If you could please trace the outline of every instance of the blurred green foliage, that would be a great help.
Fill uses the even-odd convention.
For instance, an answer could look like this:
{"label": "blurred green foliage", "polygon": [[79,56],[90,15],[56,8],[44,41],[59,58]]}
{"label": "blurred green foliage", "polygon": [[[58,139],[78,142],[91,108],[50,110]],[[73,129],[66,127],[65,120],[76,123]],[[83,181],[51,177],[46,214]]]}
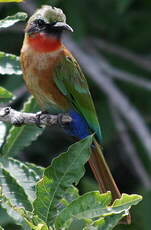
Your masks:
{"label": "blurred green foliage", "polygon": [[[143,55],[151,61],[151,48],[150,44],[151,36],[151,1],[143,0],[55,0],[41,0],[37,1],[31,0],[26,0],[24,4],[34,4],[37,8],[44,4],[50,4],[62,8],[66,14],[68,23],[74,28],[74,32],[73,36],[76,42],[83,40],[87,41],[90,36],[103,39],[112,43],[116,46],[121,46],[139,55]],[[104,137],[104,151],[107,159],[112,169],[115,178],[121,190],[128,193],[140,193],[144,195],[144,200],[138,207],[132,211],[132,226],[120,226],[115,228],[118,230],[143,230],[150,230],[151,195],[150,190],[144,187],[126,155],[126,151],[120,140],[120,135],[117,131],[110,109],[107,97],[98,87],[95,83],[89,80],[90,87],[97,109],[98,114]],[[31,146],[24,149],[17,157],[22,160],[29,161],[45,166],[49,164],[53,157],[66,149],[69,144],[73,143],[72,139],[63,133],[62,129],[56,128],[47,129]],[[150,92],[133,84],[127,82],[116,80],[115,82],[122,92],[126,94],[131,103],[136,106],[139,110],[149,128],[151,127],[151,107]],[[8,53],[19,55],[24,35],[23,28],[25,23],[20,23],[8,29],[4,29],[0,31],[0,51],[4,51]],[[102,52],[102,53],[112,65],[125,71],[140,75],[146,79],[150,80],[150,72],[131,62],[112,53]],[[134,133],[129,125],[127,125],[127,130],[140,158],[143,165],[150,176],[151,172],[151,162],[144,148]],[[0,81],[1,86],[16,94],[24,84],[22,77],[14,74],[13,76],[1,76]],[[9,15],[12,15],[20,11],[26,11],[23,5],[15,3],[0,3],[0,15],[1,19]],[[96,186],[92,181],[92,174],[87,166],[87,176],[81,182],[79,186],[82,193]],[[18,109],[22,107],[23,101],[28,97],[26,93],[13,102],[12,106]],[[15,226],[11,226],[12,222],[4,213],[3,218],[8,230],[13,230]]]}

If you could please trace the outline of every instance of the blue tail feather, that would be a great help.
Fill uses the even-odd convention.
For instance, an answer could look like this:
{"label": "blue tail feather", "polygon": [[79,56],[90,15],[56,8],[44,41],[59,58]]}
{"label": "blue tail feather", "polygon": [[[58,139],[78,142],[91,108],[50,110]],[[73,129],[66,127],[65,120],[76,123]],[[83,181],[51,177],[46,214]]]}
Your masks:
{"label": "blue tail feather", "polygon": [[71,122],[67,125],[66,125],[64,129],[66,133],[70,135],[71,136],[72,136],[82,139],[88,136],[90,133],[88,125],[85,119],[76,111],[73,110],[68,112],[69,116],[71,116],[72,120],[72,122]]}

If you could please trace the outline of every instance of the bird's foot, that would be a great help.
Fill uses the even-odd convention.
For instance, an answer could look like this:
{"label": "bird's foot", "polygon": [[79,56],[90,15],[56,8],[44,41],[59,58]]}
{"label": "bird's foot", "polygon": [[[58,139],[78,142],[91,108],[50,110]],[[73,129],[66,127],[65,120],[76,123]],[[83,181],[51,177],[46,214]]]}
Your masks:
{"label": "bird's foot", "polygon": [[40,120],[41,122],[41,116],[49,113],[46,111],[40,111],[36,113],[36,123],[37,127],[42,128],[44,127],[42,126]]}
{"label": "bird's foot", "polygon": [[57,122],[60,127],[64,128],[65,126],[65,124],[63,122],[63,117],[65,114],[60,113],[58,114],[57,115]]}
{"label": "bird's foot", "polygon": [[24,125],[24,119],[22,118],[15,118],[14,120],[13,118],[12,125],[13,125],[17,127],[22,127],[20,126]]}

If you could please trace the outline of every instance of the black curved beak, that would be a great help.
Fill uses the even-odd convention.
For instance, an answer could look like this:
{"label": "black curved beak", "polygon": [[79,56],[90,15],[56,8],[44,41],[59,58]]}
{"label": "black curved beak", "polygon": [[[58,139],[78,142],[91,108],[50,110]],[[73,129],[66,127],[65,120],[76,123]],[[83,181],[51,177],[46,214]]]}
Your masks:
{"label": "black curved beak", "polygon": [[57,22],[52,26],[57,29],[57,28],[61,30],[66,30],[72,32],[73,32],[73,30],[68,24],[61,22]]}

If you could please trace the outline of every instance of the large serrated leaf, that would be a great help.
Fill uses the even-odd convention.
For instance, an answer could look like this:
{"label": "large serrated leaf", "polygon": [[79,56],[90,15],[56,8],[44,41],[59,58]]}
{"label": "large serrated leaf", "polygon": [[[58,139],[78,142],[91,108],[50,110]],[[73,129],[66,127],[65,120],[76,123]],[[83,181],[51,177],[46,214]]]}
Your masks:
{"label": "large serrated leaf", "polygon": [[12,100],[13,94],[4,88],[2,87],[0,87],[0,102],[3,102],[4,100],[7,101],[5,100],[9,101],[11,98]]}
{"label": "large serrated leaf", "polygon": [[[24,125],[25,126],[17,127],[12,127],[9,131],[6,141],[2,149],[2,152],[4,156],[9,156],[15,154],[16,154],[25,147],[27,147],[32,141],[36,140],[39,135],[43,132],[43,129],[41,129],[36,126]],[[32,97],[30,97],[28,101],[25,103],[22,111],[25,112],[34,112],[38,111],[38,108],[37,103],[36,103],[34,98]]]}
{"label": "large serrated leaf", "polygon": [[2,202],[1,205],[3,208],[4,209],[5,209],[7,213],[14,221],[17,225],[21,225],[23,230],[31,230],[31,229],[22,216],[9,205],[8,202]]}
{"label": "large serrated leaf", "polygon": [[45,168],[42,167],[33,163],[26,162],[25,164],[28,168],[29,166],[29,169],[32,169],[40,179],[42,178],[44,171]]}
{"label": "large serrated leaf", "polygon": [[[1,20],[0,21],[0,28],[6,28],[11,26],[20,21],[24,21],[27,17],[27,14],[23,12],[19,12],[14,15],[10,16],[9,16]],[[9,1],[2,1],[0,0],[0,2],[11,2]]]}
{"label": "large serrated leaf", "polygon": [[16,56],[12,54],[8,54],[3,52],[0,52],[0,74],[6,74],[10,75],[14,74],[17,75],[21,75],[22,73],[22,72],[19,61],[19,57]]}
{"label": "large serrated leaf", "polygon": [[28,210],[32,210],[32,207],[30,201],[29,201],[27,196],[24,190],[10,174],[4,169],[0,169],[0,182],[2,190],[2,194],[4,194],[4,196],[10,200],[12,204],[19,207],[23,207]]}
{"label": "large serrated leaf", "polygon": [[17,225],[21,225],[23,230],[31,230],[31,229],[24,219],[17,210],[16,211],[17,206],[12,204],[9,198],[6,197],[2,192],[1,190],[0,196],[1,200],[1,204],[0,202],[2,208],[5,209],[6,213],[7,211],[8,216],[10,216],[14,221]]}
{"label": "large serrated leaf", "polygon": [[0,162],[1,168],[5,169],[10,175],[11,177],[15,179],[18,184],[23,188],[25,193],[28,197],[28,199],[32,202],[35,198],[35,186],[36,182],[40,179],[39,175],[37,175],[35,171],[31,168],[25,164],[17,160],[11,158],[5,159],[7,158],[1,158]]}
{"label": "large serrated leaf", "polygon": [[58,212],[59,212],[67,206],[68,206],[70,202],[71,202],[79,197],[79,192],[77,188],[73,186],[70,186],[65,192],[64,196],[63,197],[58,204],[57,207]]}
{"label": "large serrated leaf", "polygon": [[[99,226],[99,222],[97,223],[98,227],[94,229],[100,229],[109,230],[110,228],[109,229],[110,224],[115,225],[118,218],[120,219],[123,215],[128,215],[128,211],[132,205],[136,205],[137,203],[141,201],[142,197],[138,195],[131,195],[123,194],[121,198],[115,201],[112,206],[108,206],[111,200],[111,194],[110,192],[103,194],[98,193],[100,192],[90,192],[83,195],[76,200],[70,203],[70,205],[65,208],[57,217],[55,223],[56,229],[60,229],[60,227],[66,229],[68,228],[71,223],[74,219],[85,219],[90,218],[88,219],[98,218],[102,217],[107,219],[105,219],[100,221],[100,226]],[[119,215],[117,218],[106,218],[106,216],[118,215],[118,214],[122,214],[122,216]],[[85,229],[93,229],[92,223],[91,225],[86,227]],[[101,226],[108,226],[108,228],[99,227]],[[95,225],[94,227],[96,226],[96,222],[95,221]],[[112,221],[111,223],[107,222]]]}
{"label": "large serrated leaf", "polygon": [[121,212],[121,213],[108,216],[105,217],[98,220],[91,224],[93,225],[89,226],[87,226],[82,230],[90,230],[91,228],[91,226],[93,226],[93,230],[112,230],[119,222],[123,217],[127,215],[128,214],[125,211]]}
{"label": "large serrated leaf", "polygon": [[93,192],[89,192],[83,195],[69,204],[58,216],[56,219],[55,223],[56,229],[65,228],[63,227],[67,228],[74,219],[75,218],[77,219],[92,218],[100,216],[103,214],[104,214],[104,210],[110,203],[112,199],[110,191],[104,194],[100,194],[99,192],[95,191]]}
{"label": "large serrated leaf", "polygon": [[120,199],[116,199],[112,205],[112,210],[117,213],[122,211],[121,210],[121,209],[126,210],[128,210],[132,205],[136,205],[138,203],[142,200],[142,196],[135,194],[130,195],[123,193]]}
{"label": "large serrated leaf", "polygon": [[8,223],[12,221],[12,219],[9,215],[8,216],[6,211],[3,207],[2,209],[1,202],[2,202],[0,197],[0,223],[3,227],[4,226]]}
{"label": "large serrated leaf", "polygon": [[37,197],[33,204],[34,206],[34,212],[49,225],[52,223],[57,214],[57,206],[65,193],[67,188],[71,186],[74,182],[76,185],[84,174],[84,165],[89,158],[90,154],[90,146],[92,142],[92,136],[88,136],[88,137],[74,144],[69,147],[68,151],[62,154],[57,158],[53,160],[52,165],[45,170],[43,179],[38,183],[37,188]]}
{"label": "large serrated leaf", "polygon": [[16,223],[16,224],[20,224],[23,228],[25,230],[48,230],[48,228],[45,222],[39,218],[40,217],[34,215],[33,212],[27,211],[25,208],[16,206],[17,205],[12,204],[11,200],[7,198],[4,194],[1,194],[2,201],[2,205],[6,210],[10,216],[12,216]]}
{"label": "large serrated leaf", "polygon": [[66,191],[65,196],[64,194],[64,199],[67,199],[65,200],[69,203],[67,204],[71,203],[71,202],[79,197],[79,192],[77,188],[73,186],[70,186]]}
{"label": "large serrated leaf", "polygon": [[24,210],[26,209],[20,208],[15,208],[15,209],[24,219],[27,223],[29,227],[33,230],[50,230],[44,221],[40,219],[37,215],[35,215],[31,212]]}

